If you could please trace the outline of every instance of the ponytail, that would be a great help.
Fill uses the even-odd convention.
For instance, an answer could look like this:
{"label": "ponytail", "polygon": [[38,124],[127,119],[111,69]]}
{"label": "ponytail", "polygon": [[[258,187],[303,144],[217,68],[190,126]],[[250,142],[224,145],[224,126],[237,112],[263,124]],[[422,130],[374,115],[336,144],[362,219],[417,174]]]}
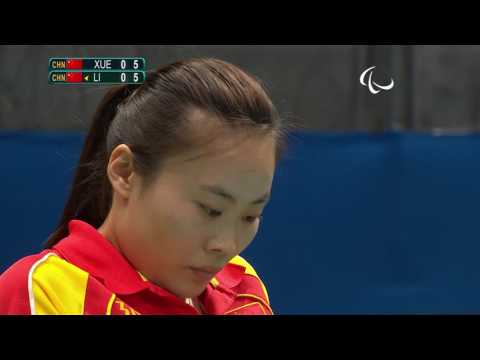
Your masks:
{"label": "ponytail", "polygon": [[127,98],[135,86],[121,86],[112,88],[108,91],[98,106],[92,120],[90,128],[86,137],[74,178],[72,188],[56,230],[50,235],[45,244],[45,248],[50,248],[62,239],[68,235],[68,224],[71,219],[78,219],[84,221],[95,227],[99,227],[105,219],[111,206],[111,186],[106,175],[107,155],[106,141],[109,127],[117,112],[118,105]]}

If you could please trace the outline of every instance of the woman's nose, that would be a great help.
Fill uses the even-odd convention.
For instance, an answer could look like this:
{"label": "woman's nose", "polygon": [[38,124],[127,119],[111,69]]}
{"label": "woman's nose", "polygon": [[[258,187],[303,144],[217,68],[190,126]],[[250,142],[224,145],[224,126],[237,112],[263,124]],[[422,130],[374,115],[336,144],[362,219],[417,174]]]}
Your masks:
{"label": "woman's nose", "polygon": [[237,254],[238,248],[237,243],[236,236],[234,231],[224,231],[216,235],[211,238],[210,239],[207,244],[207,251],[211,252],[224,254],[228,256],[233,256]]}

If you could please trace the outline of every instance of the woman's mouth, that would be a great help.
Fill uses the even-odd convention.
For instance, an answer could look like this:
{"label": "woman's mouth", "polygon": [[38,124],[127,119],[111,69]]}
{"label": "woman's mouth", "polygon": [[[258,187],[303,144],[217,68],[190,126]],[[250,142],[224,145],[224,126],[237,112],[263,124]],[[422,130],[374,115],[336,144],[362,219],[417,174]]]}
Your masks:
{"label": "woman's mouth", "polygon": [[208,283],[221,269],[216,268],[212,267],[191,267],[188,269],[190,269],[196,278],[202,282],[204,282]]}

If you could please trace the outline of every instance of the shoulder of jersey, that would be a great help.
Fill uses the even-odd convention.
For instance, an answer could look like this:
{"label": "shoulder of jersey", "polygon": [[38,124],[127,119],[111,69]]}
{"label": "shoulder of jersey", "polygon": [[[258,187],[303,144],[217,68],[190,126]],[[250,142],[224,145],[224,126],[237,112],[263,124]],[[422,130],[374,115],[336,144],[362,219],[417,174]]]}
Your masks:
{"label": "shoulder of jersey", "polygon": [[0,313],[37,314],[81,314],[83,310],[83,301],[88,279],[88,273],[61,258],[54,251],[46,250],[40,253],[22,258],[6,270],[0,277],[0,293],[9,294],[0,300]]}
{"label": "shoulder of jersey", "polygon": [[267,290],[263,282],[258,274],[251,264],[241,256],[237,256],[230,260],[228,265],[238,266],[244,268],[242,280],[236,287],[236,290],[242,293],[249,294],[259,297],[265,301],[269,304],[269,299]]}

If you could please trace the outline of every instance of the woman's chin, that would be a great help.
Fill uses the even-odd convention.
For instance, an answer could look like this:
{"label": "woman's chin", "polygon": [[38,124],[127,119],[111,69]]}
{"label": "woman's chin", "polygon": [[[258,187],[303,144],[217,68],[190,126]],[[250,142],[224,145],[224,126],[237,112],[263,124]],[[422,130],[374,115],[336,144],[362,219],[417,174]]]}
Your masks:
{"label": "woman's chin", "polygon": [[195,298],[199,296],[205,291],[206,287],[205,285],[192,285],[187,288],[177,289],[176,295],[182,298]]}
{"label": "woman's chin", "polygon": [[157,285],[163,288],[179,298],[195,298],[201,295],[205,290],[208,283],[199,282],[193,281],[188,281],[188,283],[178,284],[172,284],[169,287],[167,283],[163,285],[158,282],[153,282]]}

